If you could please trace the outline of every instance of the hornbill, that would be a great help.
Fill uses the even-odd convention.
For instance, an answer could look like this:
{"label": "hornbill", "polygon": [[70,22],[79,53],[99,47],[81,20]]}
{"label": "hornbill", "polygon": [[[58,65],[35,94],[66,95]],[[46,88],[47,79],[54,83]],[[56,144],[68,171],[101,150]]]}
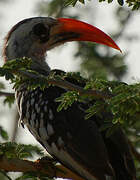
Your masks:
{"label": "hornbill", "polygon": [[[126,138],[121,128],[117,130],[108,138],[105,136],[105,132],[100,133],[99,129],[104,118],[113,118],[111,114],[104,114],[103,112],[102,118],[95,115],[89,119],[85,121],[85,113],[81,105],[83,103],[75,102],[69,109],[57,112],[58,103],[55,100],[68,90],[66,89],[55,86],[50,86],[42,90],[39,87],[33,90],[28,90],[28,83],[23,83],[16,91],[16,100],[21,122],[28,128],[31,133],[50,154],[65,166],[84,179],[87,180],[135,180],[136,176],[135,168],[129,146]],[[33,18],[26,19],[16,24],[9,32],[5,39],[3,55],[6,62],[7,61],[18,58],[26,57],[31,58],[33,62],[31,68],[41,74],[47,76],[51,72],[50,68],[45,60],[46,52],[55,47],[69,41],[90,41],[106,45],[121,51],[114,41],[107,35],[96,27],[74,19],[62,18],[55,19],[50,17],[35,17]]]}

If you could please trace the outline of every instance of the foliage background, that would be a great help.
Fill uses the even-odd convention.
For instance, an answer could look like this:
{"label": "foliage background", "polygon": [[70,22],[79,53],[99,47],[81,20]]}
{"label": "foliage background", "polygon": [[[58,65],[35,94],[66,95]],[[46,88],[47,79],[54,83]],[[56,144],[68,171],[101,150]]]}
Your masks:
{"label": "foliage background", "polygon": [[[123,81],[131,79],[132,75],[131,71],[133,71],[133,75],[135,76],[135,71],[139,71],[138,65],[135,65],[134,62],[139,60],[138,54],[132,57],[131,54],[132,49],[134,51],[138,49],[139,41],[139,34],[136,33],[138,28],[140,28],[140,24],[137,23],[135,31],[129,31],[134,28],[133,24],[136,19],[136,13],[139,18],[139,10],[131,12],[131,8],[136,9],[139,7],[138,1],[131,1],[134,5],[128,8],[126,4],[125,7],[121,7],[117,2],[112,2],[113,5],[100,3],[91,1],[89,2],[85,0],[86,5],[81,4],[85,1],[78,1],[74,8],[71,6],[66,6],[66,4],[70,3],[73,5],[77,2],[73,0],[67,2],[63,0],[41,1],[37,0],[32,3],[32,8],[34,16],[43,15],[47,16],[60,17],[68,17],[77,18],[88,22],[97,26],[100,24],[100,28],[112,35],[116,41],[118,41],[120,46],[124,52],[122,55],[113,50],[105,47],[99,46],[94,45],[90,43],[73,43],[73,45],[67,45],[53,51],[49,53],[49,61],[52,67],[54,67],[54,65],[58,59],[53,56],[62,52],[59,58],[61,63],[56,66],[64,70],[77,70],[81,72],[84,76],[89,77],[95,79],[95,77],[112,80],[116,80]],[[9,139],[10,140],[18,142],[22,141],[27,143],[30,142],[29,138],[29,133],[21,128],[17,129],[17,123],[18,117],[16,109],[15,104],[10,107],[9,109],[8,105],[3,105],[3,101],[5,98],[1,96],[0,121],[0,126],[8,131]],[[8,10],[8,6],[12,7],[14,11],[18,10],[16,15],[17,22],[21,19],[20,15],[18,18],[20,11],[16,5],[20,2],[14,1],[15,4],[14,7],[10,0],[5,1],[0,1],[0,8],[3,9],[4,5]],[[127,126],[126,129],[129,136],[133,137],[135,145],[138,147],[140,146],[139,139],[139,133],[140,125],[138,122],[135,128],[139,131],[136,132],[130,131],[129,132]],[[0,21],[3,22],[3,29],[1,26],[1,35],[4,36],[5,32],[4,28],[6,27],[10,28],[10,24],[12,21],[8,23],[4,20],[5,11],[2,10]],[[3,78],[0,82],[2,82],[0,87],[3,91],[3,83],[6,87],[6,91],[11,91],[7,82],[3,82]],[[2,137],[1,142],[8,140],[5,132],[1,130]],[[107,22],[103,20],[103,14],[106,15],[109,20],[112,19],[113,23]],[[22,18],[27,18],[29,13],[24,8]],[[105,8],[107,9],[110,5],[110,12],[107,16],[104,9],[104,14],[101,11]],[[64,62],[62,57],[67,55],[68,52],[70,56],[67,62]],[[10,17],[10,13],[8,18],[7,15],[7,20],[15,17]],[[127,64],[133,66],[131,67],[126,65],[126,61],[130,63]],[[8,129],[9,120],[11,124]],[[123,1],[119,1],[120,4],[123,4]],[[20,139],[23,135],[24,130],[24,138]],[[55,59],[54,63],[50,60]],[[132,44],[138,45],[132,47]],[[129,0],[127,2],[131,5]],[[100,15],[100,12],[102,14],[102,18]],[[71,62],[74,64],[72,66]],[[35,144],[37,142],[34,140]],[[102,9],[99,7],[102,6]],[[71,50],[67,49],[71,48]]]}

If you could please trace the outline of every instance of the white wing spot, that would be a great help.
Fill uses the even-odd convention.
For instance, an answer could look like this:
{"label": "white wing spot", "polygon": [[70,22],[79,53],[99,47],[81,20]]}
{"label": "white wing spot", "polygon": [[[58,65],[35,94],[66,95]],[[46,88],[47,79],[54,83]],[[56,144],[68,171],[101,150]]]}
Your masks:
{"label": "white wing spot", "polygon": [[42,92],[39,96],[40,100],[42,97]]}
{"label": "white wing spot", "polygon": [[37,110],[36,108],[37,113],[40,113],[40,109],[41,110],[39,106],[38,106]]}
{"label": "white wing spot", "polygon": [[36,113],[34,112],[33,111],[31,115],[31,119],[30,123],[31,121],[31,126],[34,127],[35,127],[35,125]]}
{"label": "white wing spot", "polygon": [[54,131],[52,126],[49,122],[47,125],[47,131],[49,136],[53,135],[54,133]]}
{"label": "white wing spot", "polygon": [[29,99],[26,104],[26,108],[28,112],[30,106]]}
{"label": "white wing spot", "polygon": [[45,104],[44,109],[44,111],[47,112],[47,106]]}
{"label": "white wing spot", "polygon": [[32,98],[34,95],[34,93],[32,93],[31,96]]}
{"label": "white wing spot", "polygon": [[51,109],[49,109],[49,119],[52,120],[54,119],[53,113]]}
{"label": "white wing spot", "polygon": [[55,143],[53,142],[52,141],[51,147],[55,155],[56,154],[59,152],[59,151]]}
{"label": "white wing spot", "polygon": [[34,95],[38,94],[38,93],[37,89],[34,93]]}
{"label": "white wing spot", "polygon": [[44,115],[45,114],[41,112],[40,117],[41,118],[43,119]]}
{"label": "white wing spot", "polygon": [[57,141],[59,147],[60,147],[64,146],[64,142],[60,136]]}
{"label": "white wing spot", "polygon": [[33,97],[31,100],[31,106],[34,104],[35,100]]}
{"label": "white wing spot", "polygon": [[46,128],[42,127],[40,128],[39,129],[39,133],[42,139],[47,140],[49,139],[49,136],[48,136]]}
{"label": "white wing spot", "polygon": [[39,123],[37,118],[35,122],[35,127],[38,128],[39,127]]}
{"label": "white wing spot", "polygon": [[35,109],[37,112],[38,107],[38,103],[35,103]]}
{"label": "white wing spot", "polygon": [[26,116],[27,119],[31,118],[30,117],[30,115],[29,111],[27,111]]}
{"label": "white wing spot", "polygon": [[31,117],[31,118],[34,122],[36,118],[36,114],[33,110]]}
{"label": "white wing spot", "polygon": [[44,105],[44,100],[41,100],[43,101],[39,104],[42,106]]}

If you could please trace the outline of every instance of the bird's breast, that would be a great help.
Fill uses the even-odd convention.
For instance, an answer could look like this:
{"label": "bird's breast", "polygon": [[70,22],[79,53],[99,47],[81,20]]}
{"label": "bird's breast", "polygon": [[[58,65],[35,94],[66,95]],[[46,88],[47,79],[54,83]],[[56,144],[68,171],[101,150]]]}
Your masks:
{"label": "bird's breast", "polygon": [[[53,141],[53,140],[56,141],[56,134],[53,126],[55,123],[55,119],[54,117],[55,115],[52,108],[53,102],[51,101],[50,103],[49,101],[46,94],[47,94],[45,91],[45,93],[39,89],[33,90],[34,91],[29,91],[23,88],[22,90],[16,92],[16,97],[18,109],[20,116],[20,121],[27,126],[31,133],[44,145],[44,142],[49,142],[50,145]],[[58,137],[58,145],[61,145],[63,142],[61,137]]]}

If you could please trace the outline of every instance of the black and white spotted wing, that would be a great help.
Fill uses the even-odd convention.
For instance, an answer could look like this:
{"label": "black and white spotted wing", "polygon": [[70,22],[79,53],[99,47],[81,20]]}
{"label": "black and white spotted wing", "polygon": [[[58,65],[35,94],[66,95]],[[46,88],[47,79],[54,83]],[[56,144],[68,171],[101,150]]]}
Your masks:
{"label": "black and white spotted wing", "polygon": [[109,163],[107,152],[102,138],[99,132],[95,122],[91,120],[84,120],[85,115],[83,111],[79,108],[77,103],[73,104],[71,108],[57,112],[58,103],[55,102],[55,99],[65,92],[63,89],[56,87],[50,87],[42,91],[39,88],[35,90],[31,91],[27,91],[25,87],[16,92],[16,97],[20,116],[20,120],[25,124],[36,139],[45,147],[47,151],[59,161],[67,167],[71,169],[78,174],[88,180],[94,180],[96,176],[101,180],[105,180],[105,176],[112,176],[113,174],[111,166]]}

